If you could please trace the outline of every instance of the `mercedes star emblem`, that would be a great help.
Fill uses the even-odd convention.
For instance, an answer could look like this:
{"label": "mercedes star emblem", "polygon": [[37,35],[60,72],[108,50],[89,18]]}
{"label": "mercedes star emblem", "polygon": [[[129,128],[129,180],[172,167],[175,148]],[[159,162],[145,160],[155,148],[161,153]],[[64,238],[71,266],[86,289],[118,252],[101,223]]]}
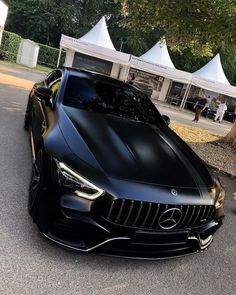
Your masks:
{"label": "mercedes star emblem", "polygon": [[159,224],[160,228],[165,229],[171,229],[177,226],[180,222],[182,217],[182,213],[180,209],[176,208],[170,208],[172,209],[168,209],[162,213],[159,219]]}

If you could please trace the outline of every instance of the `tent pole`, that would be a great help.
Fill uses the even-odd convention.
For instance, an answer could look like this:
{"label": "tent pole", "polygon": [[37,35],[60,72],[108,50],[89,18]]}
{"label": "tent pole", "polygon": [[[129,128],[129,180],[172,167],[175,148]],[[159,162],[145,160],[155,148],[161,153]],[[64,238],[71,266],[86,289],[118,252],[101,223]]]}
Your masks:
{"label": "tent pole", "polygon": [[183,109],[187,100],[190,90],[191,86],[191,84],[190,82],[187,86],[184,96],[180,105],[180,109]]}
{"label": "tent pole", "polygon": [[57,63],[57,69],[59,67],[60,63],[61,55],[62,51],[62,47],[60,47],[60,49]]}

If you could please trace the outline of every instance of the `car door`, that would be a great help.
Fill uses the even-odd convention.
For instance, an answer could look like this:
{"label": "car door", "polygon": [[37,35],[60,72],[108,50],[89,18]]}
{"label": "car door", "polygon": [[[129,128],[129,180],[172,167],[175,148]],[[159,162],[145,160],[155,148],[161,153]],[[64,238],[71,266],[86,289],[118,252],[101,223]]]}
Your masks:
{"label": "car door", "polygon": [[[35,147],[36,148],[43,134],[48,127],[49,122],[48,121],[48,113],[53,111],[52,110],[51,106],[47,106],[44,101],[35,95],[34,95],[32,103],[31,111],[32,125],[31,123],[33,139]],[[54,105],[61,82],[62,74],[60,70],[55,70],[46,78],[45,82],[45,86],[51,89],[52,91],[51,105]]]}

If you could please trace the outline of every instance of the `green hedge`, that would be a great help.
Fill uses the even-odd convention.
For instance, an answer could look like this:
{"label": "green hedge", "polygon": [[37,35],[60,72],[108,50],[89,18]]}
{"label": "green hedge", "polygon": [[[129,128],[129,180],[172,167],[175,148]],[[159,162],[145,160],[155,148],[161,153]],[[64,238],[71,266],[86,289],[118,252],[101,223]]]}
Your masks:
{"label": "green hedge", "polygon": [[0,59],[12,62],[16,62],[17,56],[18,51],[20,43],[22,39],[21,36],[18,35],[14,33],[6,31],[3,31],[2,40],[0,48]]}
{"label": "green hedge", "polygon": [[[38,64],[45,65],[51,67],[56,67],[57,65],[58,58],[59,54],[59,49],[45,45],[38,43],[39,47],[40,46],[38,58]],[[65,52],[62,52],[60,63],[60,65],[61,67],[64,63],[65,57]]]}
{"label": "green hedge", "polygon": [[[3,31],[2,42],[0,48],[0,59],[12,62],[16,62],[19,46],[22,39],[22,37],[14,33],[6,31]],[[38,43],[39,47],[40,46],[38,58],[38,64],[45,65],[49,67],[56,67],[59,54],[59,49],[42,44]],[[64,64],[65,58],[65,52],[62,52],[60,63],[60,67]]]}

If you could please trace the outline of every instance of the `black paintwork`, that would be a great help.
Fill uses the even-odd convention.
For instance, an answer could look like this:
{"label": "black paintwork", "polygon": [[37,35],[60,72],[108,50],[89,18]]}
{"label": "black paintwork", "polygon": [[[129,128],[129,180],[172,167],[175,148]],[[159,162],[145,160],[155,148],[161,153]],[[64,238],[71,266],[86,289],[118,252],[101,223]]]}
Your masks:
{"label": "black paintwork", "polygon": [[[43,149],[45,155],[47,171],[52,171],[51,180],[53,194],[41,197],[37,220],[42,233],[64,245],[79,249],[93,245],[118,234],[130,237],[130,233],[124,228],[119,228],[104,224],[93,211],[93,207],[97,204],[101,206],[115,198],[123,198],[148,202],[172,204],[214,205],[215,201],[208,192],[214,185],[214,181],[204,164],[185,142],[180,139],[165,123],[160,117],[157,124],[151,124],[111,115],[92,112],[63,105],[63,98],[68,78],[71,75],[99,81],[120,86],[125,89],[135,89],[131,85],[97,74],[84,72],[73,69],[67,68],[55,71],[42,82],[35,84],[30,94],[26,115],[28,126],[32,132],[33,144],[36,153],[39,148]],[[55,165],[53,165],[53,158],[61,161],[105,191],[106,195],[94,202],[85,200],[67,192],[57,186],[55,178]],[[64,212],[63,219],[74,220],[80,229],[78,233],[82,242],[72,243],[67,233],[59,233],[56,229],[52,235],[55,221],[62,210]],[[49,102],[48,98],[36,97],[38,87],[43,94],[43,87],[48,87],[53,76],[61,78],[61,83],[56,95]],[[50,214],[50,222],[45,221],[43,209],[46,201],[52,203],[53,210]],[[172,188],[178,189],[178,196],[174,197],[169,193]],[[168,249],[167,253],[153,255],[153,257],[172,256]],[[189,252],[198,251],[198,247],[194,245]],[[136,255],[145,257],[145,250],[140,252]],[[182,252],[176,248],[176,253],[182,254]],[[88,239],[88,230],[92,231]],[[218,223],[212,227],[219,227]]]}

